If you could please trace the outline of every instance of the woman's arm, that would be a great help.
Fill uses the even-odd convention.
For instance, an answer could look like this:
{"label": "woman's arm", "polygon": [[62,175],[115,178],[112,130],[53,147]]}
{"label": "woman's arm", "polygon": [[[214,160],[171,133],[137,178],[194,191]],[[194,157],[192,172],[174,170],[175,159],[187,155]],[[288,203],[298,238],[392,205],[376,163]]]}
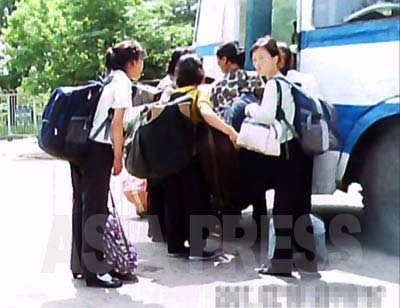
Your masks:
{"label": "woman's arm", "polygon": [[116,108],[114,114],[113,119],[111,125],[111,129],[113,144],[114,155],[113,172],[114,175],[118,175],[122,170],[123,149],[125,138],[124,140],[123,131],[124,130],[123,121],[125,112],[125,108]]}
{"label": "woman's arm", "polygon": [[257,122],[265,124],[272,124],[276,118],[277,104],[277,91],[276,80],[272,81],[269,81],[265,86],[263,97],[261,104],[253,103],[248,105],[245,110],[245,114],[250,117],[255,119]]}
{"label": "woman's arm", "polygon": [[233,143],[236,143],[237,138],[238,134],[237,133],[233,127],[225,123],[212,109],[208,104],[200,104],[199,108],[200,112],[200,113],[207,124],[215,128],[220,131],[229,136],[229,137]]}

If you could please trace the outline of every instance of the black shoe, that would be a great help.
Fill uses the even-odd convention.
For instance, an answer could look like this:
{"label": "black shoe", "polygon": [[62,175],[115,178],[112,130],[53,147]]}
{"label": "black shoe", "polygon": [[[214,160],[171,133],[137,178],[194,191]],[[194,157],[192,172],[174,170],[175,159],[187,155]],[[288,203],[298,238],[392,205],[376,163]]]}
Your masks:
{"label": "black shoe", "polygon": [[136,275],[132,273],[127,273],[123,274],[115,271],[116,270],[114,270],[110,272],[110,274],[111,276],[125,282],[138,282],[138,279]]}
{"label": "black shoe", "polygon": [[262,275],[278,276],[288,278],[295,278],[292,274],[291,272],[278,272],[273,269],[273,268],[265,266],[258,270],[258,273]]}
{"label": "black shoe", "polygon": [[91,278],[89,281],[87,278],[86,283],[88,287],[110,288],[118,288],[122,286],[122,282],[119,279],[111,277],[111,275],[107,274],[103,274],[105,275],[96,275],[95,278]]}
{"label": "black shoe", "polygon": [[201,251],[203,252],[199,255],[191,255],[189,256],[189,260],[194,261],[208,261],[216,259],[219,255],[218,256],[215,252],[205,251]]}
{"label": "black shoe", "polygon": [[185,247],[181,250],[175,251],[171,251],[173,252],[168,251],[168,255],[169,257],[178,258],[187,258],[189,255],[189,248]]}
{"label": "black shoe", "polygon": [[72,273],[74,279],[83,279],[84,277],[83,273]]}

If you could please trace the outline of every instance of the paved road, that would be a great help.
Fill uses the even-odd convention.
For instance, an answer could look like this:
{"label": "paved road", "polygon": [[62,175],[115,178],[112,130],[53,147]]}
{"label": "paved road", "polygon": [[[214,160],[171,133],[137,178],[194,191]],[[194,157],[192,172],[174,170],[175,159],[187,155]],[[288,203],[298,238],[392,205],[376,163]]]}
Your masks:
{"label": "paved road", "polygon": [[[1,257],[2,271],[2,307],[41,307],[45,308],[62,307],[108,307],[171,308],[188,307],[193,308],[224,307],[241,299],[242,307],[275,307],[287,307],[368,307],[399,307],[399,259],[381,250],[368,240],[366,233],[349,235],[339,232],[328,245],[328,263],[321,265],[321,280],[305,280],[297,273],[294,281],[258,276],[253,269],[265,260],[266,243],[259,249],[248,249],[249,243],[237,241],[224,244],[224,252],[233,257],[230,262],[222,264],[189,262],[185,260],[167,258],[164,244],[150,242],[147,237],[147,222],[136,216],[132,207],[121,196],[116,199],[129,238],[137,245],[140,256],[140,264],[138,269],[139,283],[125,285],[117,290],[90,289],[85,287],[83,282],[71,279],[69,267],[71,192],[68,164],[51,159],[39,150],[33,139],[9,141],[0,141],[0,199],[3,212],[1,225],[2,243]],[[333,199],[328,197],[314,199],[319,203],[336,203],[341,206],[327,210],[320,206],[315,207],[315,212],[324,218],[329,228],[336,229],[344,222],[350,226],[350,232],[357,232],[357,221],[363,217],[359,208],[348,206],[349,202],[356,206],[360,200],[357,196],[338,192]],[[112,185],[117,191],[121,180],[114,177]],[[248,226],[250,214],[245,212],[243,224]],[[209,244],[215,248],[219,241],[215,236]],[[349,215],[337,218],[344,213]]]}

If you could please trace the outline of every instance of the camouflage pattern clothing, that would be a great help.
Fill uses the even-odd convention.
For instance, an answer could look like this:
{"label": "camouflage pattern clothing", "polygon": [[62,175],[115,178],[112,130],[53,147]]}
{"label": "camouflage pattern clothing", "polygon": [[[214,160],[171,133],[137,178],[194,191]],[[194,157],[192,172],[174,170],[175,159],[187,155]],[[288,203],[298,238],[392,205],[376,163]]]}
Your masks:
{"label": "camouflage pattern clothing", "polygon": [[260,79],[254,76],[250,77],[245,70],[240,69],[236,69],[231,71],[226,74],[222,80],[215,83],[212,88],[211,95],[211,102],[212,102],[214,111],[221,115],[226,108],[231,106],[235,98],[239,96],[243,92],[252,92],[259,96],[255,93],[261,92],[259,90],[262,86]]}

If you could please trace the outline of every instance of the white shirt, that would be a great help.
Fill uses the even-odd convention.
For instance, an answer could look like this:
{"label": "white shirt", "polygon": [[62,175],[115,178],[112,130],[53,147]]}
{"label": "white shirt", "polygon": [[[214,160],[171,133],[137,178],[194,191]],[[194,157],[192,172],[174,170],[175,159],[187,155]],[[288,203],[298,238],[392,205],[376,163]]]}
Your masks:
{"label": "white shirt", "polygon": [[[256,103],[249,104],[246,108],[246,112],[250,117],[255,119],[257,122],[269,125],[273,123],[276,118],[278,101],[278,96],[277,89],[276,80],[271,79],[266,82],[262,101],[260,106]],[[295,107],[294,100],[290,88],[288,84],[284,82],[280,82],[281,87],[282,91],[282,108],[285,114],[287,121],[291,124],[293,124],[295,113]],[[281,143],[283,143],[292,139],[293,139],[293,134],[283,121],[281,121],[282,129]],[[280,72],[273,77],[284,77]]]}
{"label": "white shirt", "polygon": [[168,74],[161,80],[157,86],[157,88],[163,91],[162,96],[161,94],[160,101],[164,103],[170,102],[169,101],[171,96],[175,89],[175,83],[173,77],[173,76]]}
{"label": "white shirt", "polygon": [[300,84],[301,88],[308,94],[313,97],[317,98],[322,99],[321,91],[320,90],[317,82],[314,76],[293,70],[289,70],[286,75],[287,79],[293,83],[295,83]]}
{"label": "white shirt", "polygon": [[[94,117],[93,126],[90,133],[91,139],[97,142],[109,144],[112,144],[110,135],[106,140],[105,137],[105,128],[102,129],[95,139],[92,137],[107,117],[109,109],[117,109],[121,108],[126,109],[132,106],[132,84],[130,79],[123,70],[116,70],[109,73],[113,78],[111,82],[105,86],[101,95],[96,112]],[[125,117],[127,117],[127,112],[125,112]],[[111,130],[110,133],[111,136]]]}

